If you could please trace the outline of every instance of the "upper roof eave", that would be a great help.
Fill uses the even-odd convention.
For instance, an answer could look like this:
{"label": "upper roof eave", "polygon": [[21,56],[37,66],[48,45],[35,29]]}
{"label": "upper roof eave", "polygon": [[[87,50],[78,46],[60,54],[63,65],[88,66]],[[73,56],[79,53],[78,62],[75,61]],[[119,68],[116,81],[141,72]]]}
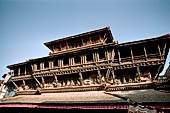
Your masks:
{"label": "upper roof eave", "polygon": [[104,27],[106,28],[102,28],[100,29],[87,32],[76,35],[63,38],[58,39],[53,41],[47,42],[44,43],[45,46],[46,44],[47,48],[49,44],[50,45],[54,43],[55,43],[66,40],[78,38],[83,36],[90,35],[94,33],[95,33],[107,30],[108,32],[109,30],[109,34],[113,41],[113,37],[112,34],[110,30],[110,27],[108,26]]}

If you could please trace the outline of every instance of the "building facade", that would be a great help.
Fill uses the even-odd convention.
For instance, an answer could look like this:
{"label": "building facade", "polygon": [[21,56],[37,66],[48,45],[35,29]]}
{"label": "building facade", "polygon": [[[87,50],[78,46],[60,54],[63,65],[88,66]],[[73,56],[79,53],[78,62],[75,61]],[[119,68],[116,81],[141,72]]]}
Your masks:
{"label": "building facade", "polygon": [[25,62],[20,63],[7,66],[10,70],[9,75],[11,75],[12,79],[8,84],[8,88],[12,90],[17,89],[18,94],[31,94],[36,92],[38,88],[41,89],[41,92],[51,92],[74,91],[101,90],[109,84],[109,90],[122,90],[128,87],[140,87],[144,88],[158,78],[159,74],[163,69],[169,51],[170,43],[170,34],[165,35],[158,37],[150,39],[143,40],[119,44],[113,37],[111,31],[109,27],[104,28],[60,39],[44,43],[51,51],[50,51],[48,56],[40,58],[30,59]]}

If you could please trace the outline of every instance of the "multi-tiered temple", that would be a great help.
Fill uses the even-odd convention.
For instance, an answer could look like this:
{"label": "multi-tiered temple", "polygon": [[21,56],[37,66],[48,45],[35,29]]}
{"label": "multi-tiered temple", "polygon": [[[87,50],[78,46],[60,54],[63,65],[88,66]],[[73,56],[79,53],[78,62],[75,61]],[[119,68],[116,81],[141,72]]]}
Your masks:
{"label": "multi-tiered temple", "polygon": [[51,51],[48,56],[34,59],[30,59],[25,62],[20,63],[6,66],[11,70],[9,74],[12,76],[12,80],[8,84],[8,89],[12,89],[16,88],[19,94],[29,93],[32,92],[36,92],[37,88],[41,89],[41,92],[50,92],[73,91],[100,90],[102,90],[106,84],[110,84],[108,90],[113,90],[124,89],[132,87],[140,87],[144,88],[154,80],[156,80],[159,74],[162,70],[164,66],[169,49],[170,45],[170,34],[165,35],[155,38],[137,41],[119,44],[113,37],[109,27],[85,33],[56,40],[49,42],[44,43]]}

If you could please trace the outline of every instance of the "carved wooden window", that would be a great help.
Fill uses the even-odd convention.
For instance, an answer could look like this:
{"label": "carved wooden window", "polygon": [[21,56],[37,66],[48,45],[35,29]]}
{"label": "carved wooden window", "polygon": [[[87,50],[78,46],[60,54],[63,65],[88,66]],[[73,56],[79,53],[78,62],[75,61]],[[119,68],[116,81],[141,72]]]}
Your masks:
{"label": "carved wooden window", "polygon": [[37,70],[40,70],[40,63],[37,63]]}
{"label": "carved wooden window", "polygon": [[102,60],[106,60],[105,53],[105,51],[104,50],[100,50],[99,53],[99,59]]}
{"label": "carved wooden window", "polygon": [[119,48],[120,55],[121,57],[121,61],[124,62],[131,61],[132,60],[130,47],[124,46],[126,47],[123,47]]}
{"label": "carved wooden window", "polygon": [[56,66],[57,68],[58,64],[58,61],[55,57],[54,62],[54,66]]}
{"label": "carved wooden window", "polygon": [[44,68],[49,68],[49,63],[50,62],[46,61],[44,63]]}
{"label": "carved wooden window", "polygon": [[98,43],[100,41],[99,36],[95,35],[97,36],[93,36],[91,39],[92,43],[95,44],[93,43]]}
{"label": "carved wooden window", "polygon": [[89,52],[86,56],[87,62],[92,62],[93,60],[93,53]]}
{"label": "carved wooden window", "polygon": [[79,56],[75,56],[74,58],[75,64],[80,64],[81,60],[81,57]]}
{"label": "carved wooden window", "polygon": [[69,58],[67,57],[66,56],[63,60],[63,62],[64,66],[68,66],[69,64]]}

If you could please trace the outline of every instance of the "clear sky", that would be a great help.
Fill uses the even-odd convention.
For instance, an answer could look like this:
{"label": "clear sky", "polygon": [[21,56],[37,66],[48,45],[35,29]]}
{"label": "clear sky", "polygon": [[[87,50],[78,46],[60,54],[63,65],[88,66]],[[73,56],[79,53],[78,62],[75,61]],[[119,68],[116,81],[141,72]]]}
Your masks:
{"label": "clear sky", "polygon": [[[40,57],[47,56],[50,50],[42,44],[45,42],[55,40],[60,38],[94,30],[102,28],[108,26],[110,26],[114,38],[120,42],[127,42],[149,38],[151,38],[170,33],[170,0],[83,0],[20,0],[0,0],[0,79],[2,79],[1,76],[9,71],[6,67],[8,65],[26,61],[27,59]],[[165,68],[162,74],[164,74],[170,60],[170,54],[168,56]]]}

